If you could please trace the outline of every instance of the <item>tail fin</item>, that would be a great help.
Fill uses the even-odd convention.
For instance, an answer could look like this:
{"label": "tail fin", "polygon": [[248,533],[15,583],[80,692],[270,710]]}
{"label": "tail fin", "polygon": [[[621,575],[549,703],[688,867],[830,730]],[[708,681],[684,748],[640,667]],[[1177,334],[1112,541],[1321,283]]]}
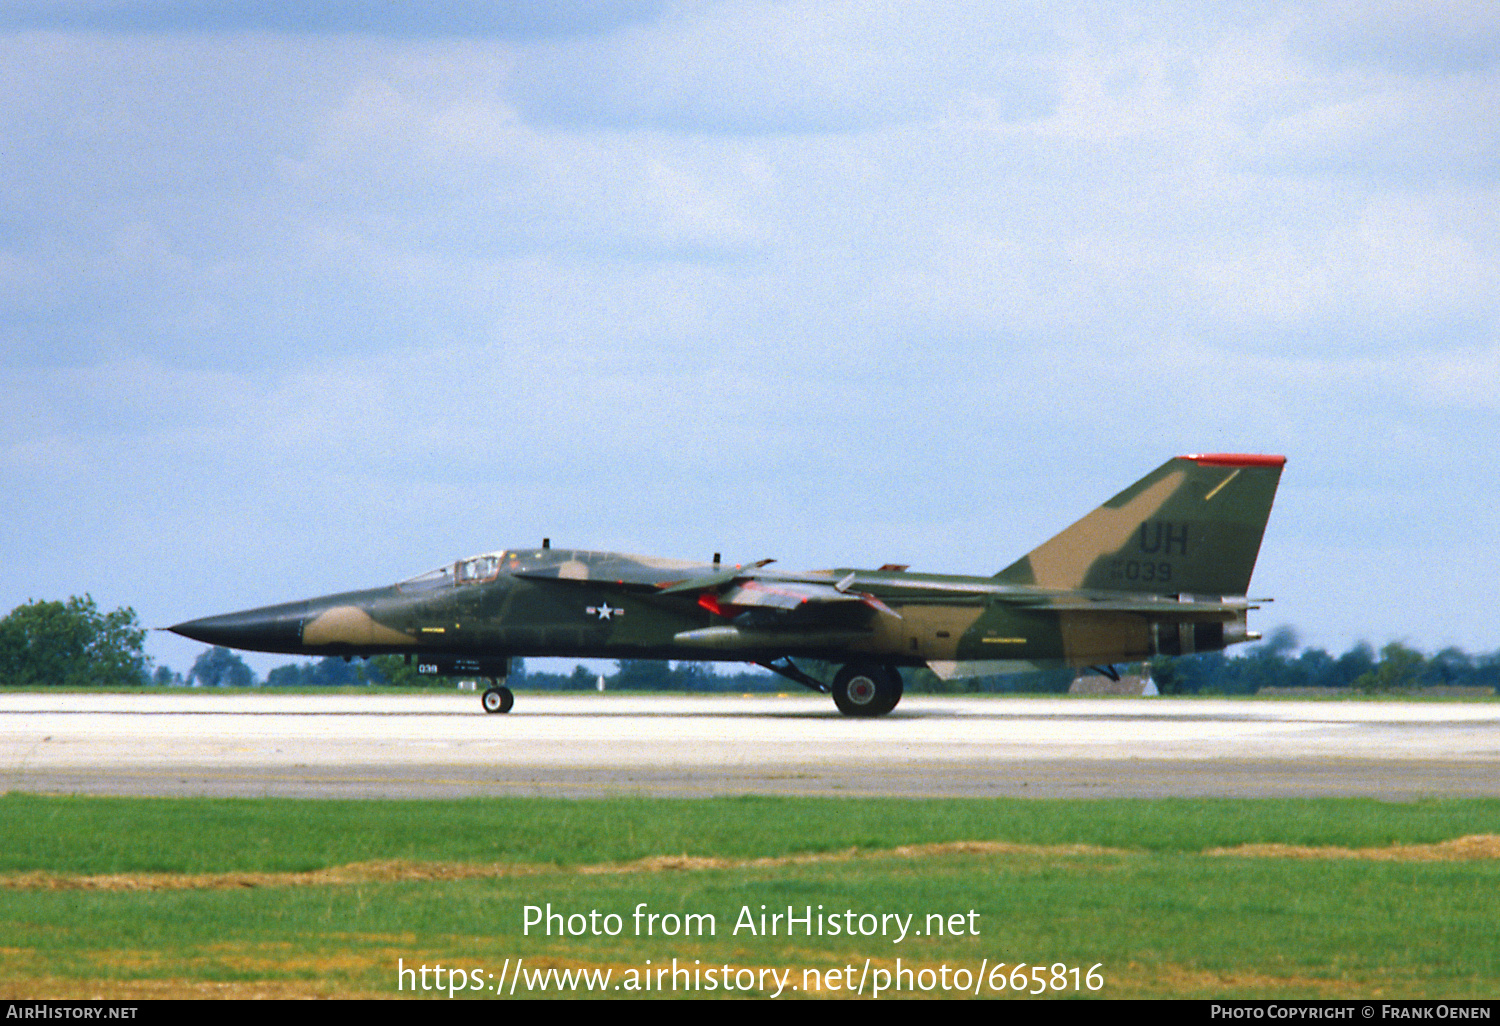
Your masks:
{"label": "tail fin", "polygon": [[995,576],[1001,582],[1050,588],[1217,595],[1245,595],[1286,458],[1278,455],[1207,454],[1176,457]]}

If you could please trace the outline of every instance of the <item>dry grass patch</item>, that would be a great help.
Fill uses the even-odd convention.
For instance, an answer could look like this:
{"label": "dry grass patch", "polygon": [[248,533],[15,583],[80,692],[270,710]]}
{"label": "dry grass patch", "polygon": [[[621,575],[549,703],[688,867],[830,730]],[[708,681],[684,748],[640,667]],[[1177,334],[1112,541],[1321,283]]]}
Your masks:
{"label": "dry grass patch", "polygon": [[347,990],[335,981],[308,980],[204,981],[180,978],[140,980],[90,980],[56,979],[41,977],[14,984],[0,984],[0,999],[19,1000],[197,1000],[216,999],[237,1000],[346,999],[390,998],[396,995],[381,991],[366,992]]}
{"label": "dry grass patch", "polygon": [[0,888],[20,890],[156,891],[236,889],[245,888],[348,885],[370,883],[435,881],[524,876],[557,871],[555,867],[518,864],[474,864],[384,860],[355,863],[304,872],[241,872],[198,874],[172,873],[144,873],[81,875],[32,872],[0,876]]}
{"label": "dry grass patch", "polygon": [[682,855],[678,856],[653,856],[629,862],[577,867],[576,871],[585,875],[618,873],[688,871],[805,866],[890,858],[929,859],[961,855],[1012,855],[1050,857],[1065,856],[1116,856],[1132,854],[1128,850],[1088,845],[1040,845],[982,841],[959,841],[900,846],[890,849],[869,849],[851,848],[840,851],[742,859]]}
{"label": "dry grass patch", "polygon": [[[660,854],[630,861],[572,866],[514,863],[465,863],[388,860],[353,863],[305,872],[151,873],[76,875],[35,871],[0,876],[0,888],[15,890],[159,891],[321,886],[511,878],[549,874],[605,875],[666,873],[810,866],[887,859],[927,860],[971,855],[1040,858],[1118,857],[1143,854],[1139,851],[1086,844],[1041,845],[991,841],[959,841],[897,846],[889,849],[860,849],[752,858]],[[1320,859],[1357,859],[1379,861],[1456,861],[1500,859],[1500,835],[1483,834],[1428,844],[1399,844],[1378,848],[1353,848],[1270,843],[1208,849],[1201,854],[1213,857]]]}
{"label": "dry grass patch", "polygon": [[1352,848],[1329,846],[1304,846],[1272,843],[1239,845],[1234,847],[1209,849],[1202,854],[1210,856],[1309,859],[1340,859],[1409,862],[1463,861],[1500,859],[1500,835],[1485,834],[1466,836],[1446,841],[1427,844],[1397,844],[1376,848]]}
{"label": "dry grass patch", "polygon": [[1106,985],[1100,996],[1119,998],[1238,994],[1263,994],[1269,996],[1282,996],[1290,994],[1311,994],[1324,999],[1358,999],[1381,996],[1384,988],[1367,980],[1325,978],[1294,974],[1278,975],[1252,971],[1214,971],[1173,963],[1144,964],[1133,961],[1122,966],[1105,966]]}
{"label": "dry grass patch", "polygon": [[929,859],[962,855],[1089,856],[1129,854],[1125,850],[1086,845],[1037,845],[964,841],[902,846],[891,849],[862,850],[856,847],[837,852],[754,858],[733,858],[684,855],[651,856],[627,862],[562,867],[551,865],[508,863],[456,863],[391,860],[353,863],[306,872],[238,872],[205,874],[153,873],[74,875],[38,871],[0,876],[0,888],[20,890],[164,891],[169,890],[213,890],[270,887],[333,886],[372,883],[416,882],[519,877],[552,874],[606,875],[790,867],[890,858]]}

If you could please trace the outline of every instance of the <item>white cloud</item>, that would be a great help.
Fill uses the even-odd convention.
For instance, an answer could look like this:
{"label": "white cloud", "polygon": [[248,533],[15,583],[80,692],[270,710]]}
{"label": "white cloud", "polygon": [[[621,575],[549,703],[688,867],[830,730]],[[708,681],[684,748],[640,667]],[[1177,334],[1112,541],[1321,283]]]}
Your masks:
{"label": "white cloud", "polygon": [[746,0],[709,6],[683,5],[679,17],[661,26],[630,30],[580,46],[537,48],[524,59],[516,89],[528,116],[541,121],[744,134],[858,130],[882,124],[928,120],[955,106],[982,104],[1011,118],[1036,116],[1051,106],[1050,75],[1030,59],[1017,59],[1018,54],[1053,45],[1054,27],[1030,5],[913,4],[862,0]]}
{"label": "white cloud", "polygon": [[1340,325],[1329,344],[1344,349],[1354,337],[1353,351],[1450,345],[1466,341],[1475,324],[1482,323],[1491,304],[1484,298],[1500,281],[1500,267],[1492,246],[1484,247],[1472,236],[1484,229],[1437,213],[1447,204],[1400,196],[1371,201],[1348,222],[1301,234],[1291,225],[1259,237],[1237,250],[1227,247],[1204,252],[1190,271],[1194,298],[1201,311],[1215,311],[1224,324],[1239,324],[1251,334],[1275,330],[1317,347],[1300,326]]}
{"label": "white cloud", "polygon": [[1290,40],[1296,51],[1336,66],[1369,66],[1403,74],[1447,74],[1500,64],[1500,13],[1492,3],[1476,0],[1327,0],[1306,10]]}
{"label": "white cloud", "polygon": [[336,3],[288,4],[263,0],[219,0],[212,4],[172,3],[159,0],[7,0],[0,8],[0,25],[26,29],[44,28],[88,32],[193,34],[248,31],[299,34],[343,34],[415,39],[478,37],[547,38],[608,32],[626,24],[656,19],[662,6],[657,0],[532,0],[524,4],[496,3],[479,0],[404,0],[399,5],[375,0],[342,0]]}
{"label": "white cloud", "polygon": [[1484,73],[1457,75],[1434,81],[1385,80],[1350,84],[1341,95],[1312,105],[1268,125],[1255,142],[1260,164],[1272,169],[1336,173],[1364,178],[1388,176],[1404,183],[1438,184],[1450,179],[1493,181],[1500,172],[1500,148],[1494,129],[1494,112],[1500,104],[1500,71],[1491,70]]}

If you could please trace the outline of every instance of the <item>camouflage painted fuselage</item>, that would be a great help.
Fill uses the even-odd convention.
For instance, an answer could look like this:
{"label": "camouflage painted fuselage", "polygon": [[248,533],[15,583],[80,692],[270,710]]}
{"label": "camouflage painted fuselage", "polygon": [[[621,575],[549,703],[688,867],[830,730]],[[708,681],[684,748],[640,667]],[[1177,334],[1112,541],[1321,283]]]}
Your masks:
{"label": "camouflage painted fuselage", "polygon": [[1212,650],[1246,639],[1246,592],[1284,460],[1278,456],[1216,455],[1175,458],[994,577],[921,574],[894,567],[782,573],[758,564],[735,566],[546,547],[505,550],[457,562],[400,584],[206,618],[172,628],[180,634],[229,647],[304,655],[408,654],[432,672],[501,675],[511,656],[558,656],[576,658],[772,661],[785,657],[931,667],[943,674],[990,673],[1056,663],[1085,666]]}

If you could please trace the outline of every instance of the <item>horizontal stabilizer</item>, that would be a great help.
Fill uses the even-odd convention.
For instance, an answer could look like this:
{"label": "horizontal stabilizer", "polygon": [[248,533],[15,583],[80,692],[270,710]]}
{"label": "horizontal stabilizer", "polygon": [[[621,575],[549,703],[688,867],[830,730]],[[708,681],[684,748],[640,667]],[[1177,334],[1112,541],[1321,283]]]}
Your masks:
{"label": "horizontal stabilizer", "polygon": [[1171,619],[1187,615],[1221,615],[1238,616],[1249,608],[1244,600],[1217,601],[1209,600],[1183,600],[1167,596],[1127,595],[1115,595],[1104,597],[1087,597],[1076,594],[1069,594],[1062,596],[1007,596],[1002,599],[1007,605],[1063,612],[1134,613]]}

